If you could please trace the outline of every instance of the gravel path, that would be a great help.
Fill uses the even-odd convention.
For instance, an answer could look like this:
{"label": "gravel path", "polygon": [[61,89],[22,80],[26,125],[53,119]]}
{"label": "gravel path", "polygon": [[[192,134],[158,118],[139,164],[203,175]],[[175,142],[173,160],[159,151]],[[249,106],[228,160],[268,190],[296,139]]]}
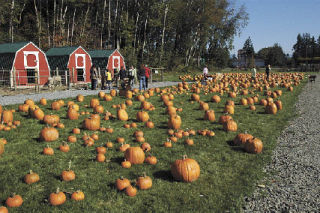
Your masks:
{"label": "gravel path", "polygon": [[[1,96],[0,94],[0,105],[4,105],[2,106],[14,104],[19,104],[23,103],[26,99],[31,99],[35,101],[39,101],[41,98],[45,98],[49,100],[61,99],[71,97],[75,97],[80,94],[85,95],[93,95],[98,94],[98,92],[103,90],[67,90],[63,91],[57,91],[44,93],[26,94],[28,95],[23,94],[11,96]],[[155,82],[153,83],[149,83],[149,88],[160,87],[170,86],[178,84],[178,82]],[[135,85],[134,88],[138,88],[138,85]],[[108,90],[104,90],[102,91],[108,92]]]}
{"label": "gravel path", "polygon": [[266,173],[275,173],[275,175],[265,179],[262,184],[254,193],[251,197],[245,199],[247,205],[243,208],[244,212],[320,212],[320,81],[320,75],[317,75],[317,81],[312,85],[308,83],[299,97],[296,107],[298,113],[298,117],[291,121],[286,129],[282,133],[278,140],[278,146],[274,151],[271,164],[266,167]]}

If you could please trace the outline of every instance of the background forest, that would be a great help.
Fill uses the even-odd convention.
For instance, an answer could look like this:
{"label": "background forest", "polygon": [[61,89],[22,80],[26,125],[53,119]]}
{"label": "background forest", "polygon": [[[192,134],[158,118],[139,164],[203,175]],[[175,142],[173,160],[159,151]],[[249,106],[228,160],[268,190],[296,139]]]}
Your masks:
{"label": "background forest", "polygon": [[207,62],[210,66],[225,67],[229,62],[233,39],[247,23],[248,17],[244,7],[235,8],[233,1],[227,0],[0,0],[0,43],[23,41],[32,41],[45,51],[51,47],[80,45],[89,50],[93,49],[118,48],[125,57],[128,65],[144,63],[171,68],[181,69],[188,66],[200,66]]}

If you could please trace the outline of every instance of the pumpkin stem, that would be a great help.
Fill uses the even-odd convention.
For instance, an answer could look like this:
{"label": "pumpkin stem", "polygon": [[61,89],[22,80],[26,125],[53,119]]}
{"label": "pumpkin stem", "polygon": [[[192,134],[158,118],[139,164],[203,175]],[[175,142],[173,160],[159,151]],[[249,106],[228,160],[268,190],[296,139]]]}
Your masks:
{"label": "pumpkin stem", "polygon": [[60,192],[60,188],[58,187],[56,191],[56,195],[57,194]]}
{"label": "pumpkin stem", "polygon": [[187,157],[187,155],[183,155],[183,159],[184,161]]}
{"label": "pumpkin stem", "polygon": [[33,174],[33,171],[31,170],[29,170],[29,174]]}

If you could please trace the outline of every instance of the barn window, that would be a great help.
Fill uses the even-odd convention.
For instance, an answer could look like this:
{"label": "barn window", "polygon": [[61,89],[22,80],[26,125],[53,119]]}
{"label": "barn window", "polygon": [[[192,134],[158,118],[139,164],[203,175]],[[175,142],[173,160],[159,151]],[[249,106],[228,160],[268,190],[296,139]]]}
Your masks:
{"label": "barn window", "polygon": [[77,81],[84,81],[84,69],[77,69]]}
{"label": "barn window", "polygon": [[27,80],[28,84],[34,84],[35,82],[35,69],[27,69]]}

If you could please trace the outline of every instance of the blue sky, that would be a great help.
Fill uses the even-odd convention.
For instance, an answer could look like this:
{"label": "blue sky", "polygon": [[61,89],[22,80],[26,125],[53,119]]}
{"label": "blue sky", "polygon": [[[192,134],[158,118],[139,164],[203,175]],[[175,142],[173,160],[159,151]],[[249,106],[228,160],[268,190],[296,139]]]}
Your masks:
{"label": "blue sky", "polygon": [[247,13],[249,14],[249,19],[248,24],[242,31],[240,35],[235,37],[234,44],[235,49],[231,51],[232,54],[237,52],[237,50],[242,48],[246,39],[250,36],[254,46],[255,52],[256,52],[265,47],[272,46],[278,42],[285,52],[291,54],[293,45],[295,44],[298,33],[309,33],[317,39],[320,34],[320,0],[235,0],[235,6],[238,7],[243,4],[245,5]]}

